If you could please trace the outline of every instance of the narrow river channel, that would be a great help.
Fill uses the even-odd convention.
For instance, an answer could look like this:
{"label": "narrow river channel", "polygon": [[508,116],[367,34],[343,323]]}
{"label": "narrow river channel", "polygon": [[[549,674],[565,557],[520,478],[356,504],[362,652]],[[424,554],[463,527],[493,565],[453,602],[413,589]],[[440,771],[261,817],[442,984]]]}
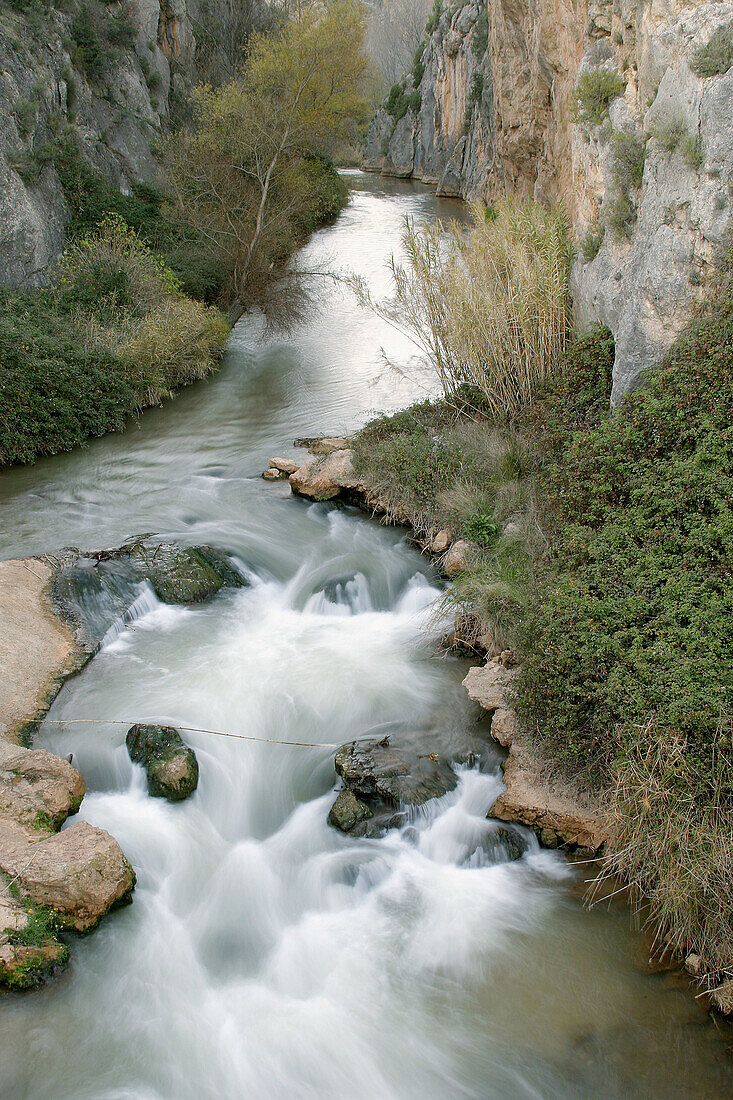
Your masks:
{"label": "narrow river channel", "polygon": [[[74,757],[88,784],[81,816],[113,833],[138,873],[133,904],[109,917],[95,933],[74,943],[70,971],[42,993],[0,1000],[0,1095],[6,1100],[210,1100],[427,1100],[592,1097],[713,1097],[731,1094],[730,1066],[719,1034],[685,989],[671,976],[643,974],[626,910],[584,912],[575,885],[582,876],[559,855],[533,847],[516,863],[492,862],[484,819],[501,786],[499,768],[463,769],[456,790],[383,840],[351,840],[326,824],[334,789],[333,751],[189,735],[202,771],[196,795],[177,806],[149,797],[124,748],[125,727],[100,724],[103,719],[155,720],[322,746],[393,727],[436,730],[450,745],[476,721],[459,684],[466,668],[435,647],[437,579],[399,531],[386,529],[349,509],[306,504],[258,477],[270,456],[291,454],[293,437],[354,428],[373,411],[402,406],[417,395],[410,344],[358,308],[344,290],[328,284],[320,312],[288,338],[257,342],[253,320],[237,326],[219,376],[185,391],[117,436],[0,476],[0,557],[28,555],[71,544],[98,549],[142,532],[225,548],[241,562],[253,583],[197,608],[177,608],[142,600],[138,619],[110,635],[99,655],[60,694],[50,714],[55,721],[93,717],[100,725],[44,726],[37,742]],[[406,214],[419,221],[459,212],[421,187],[353,174],[354,197],[335,225],[316,236],[307,251],[363,275],[378,293],[389,286],[385,267]],[[380,345],[408,370],[407,378],[381,368]]]}

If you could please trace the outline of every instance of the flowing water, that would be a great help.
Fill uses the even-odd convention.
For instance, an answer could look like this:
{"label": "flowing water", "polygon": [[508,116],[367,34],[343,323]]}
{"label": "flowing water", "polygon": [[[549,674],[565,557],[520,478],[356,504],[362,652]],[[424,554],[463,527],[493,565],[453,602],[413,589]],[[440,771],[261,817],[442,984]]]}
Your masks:
{"label": "flowing water", "polygon": [[[253,583],[196,608],[163,606],[143,591],[133,618],[110,632],[98,657],[63,690],[52,710],[38,742],[74,756],[88,783],[81,816],[113,833],[138,872],[134,902],[73,945],[70,971],[44,992],[0,1001],[0,1094],[5,1098],[180,1098],[450,1100],[454,1098],[719,1096],[731,1093],[730,1065],[717,1032],[686,991],[668,976],[642,974],[625,910],[584,912],[573,886],[582,874],[532,842],[519,862],[494,862],[486,814],[502,785],[496,759],[484,753],[483,768],[462,767],[457,789],[381,840],[352,840],[326,825],[335,783],[330,745],[390,728],[431,729],[448,749],[467,737],[476,719],[460,686],[462,663],[441,657],[435,645],[437,579],[399,532],[380,527],[352,510],[306,504],[258,477],[269,456],[288,453],[295,436],[353,428],[372,410],[399,407],[418,393],[415,380],[382,370],[380,344],[406,369],[416,349],[355,306],[345,291],[328,286],[321,312],[288,339],[256,343],[255,321],[239,324],[218,377],[189,389],[121,434],[1,477],[2,556],[26,555],[66,545],[111,546],[140,531],[223,547],[237,557]],[[377,291],[387,287],[386,260],[398,243],[401,217],[424,219],[456,211],[419,187],[354,174],[354,198],[335,226],[316,236],[308,251],[361,273]],[[125,728],[101,721],[153,719],[258,737],[305,742],[306,748],[189,734],[200,763],[199,789],[178,806],[150,798],[124,747]]]}

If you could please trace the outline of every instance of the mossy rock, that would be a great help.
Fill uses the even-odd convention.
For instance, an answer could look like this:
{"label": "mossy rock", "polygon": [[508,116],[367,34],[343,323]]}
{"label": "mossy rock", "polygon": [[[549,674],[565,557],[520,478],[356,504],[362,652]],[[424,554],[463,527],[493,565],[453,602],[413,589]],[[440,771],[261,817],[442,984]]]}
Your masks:
{"label": "mossy rock", "polygon": [[373,817],[373,812],[367,804],[359,799],[351,790],[345,789],[339,793],[328,815],[329,824],[345,833],[350,833],[363,822]]}
{"label": "mossy rock", "polygon": [[133,762],[142,764],[146,769],[149,793],[155,797],[163,797],[171,801],[180,801],[190,796],[197,787],[199,771],[197,759],[193,750],[186,745],[175,728],[149,724],[136,724],[129,729],[126,739],[128,753]]}
{"label": "mossy rock", "polygon": [[54,937],[39,945],[28,945],[10,942],[0,948],[0,986],[12,991],[22,991],[38,988],[68,965],[69,952],[67,946]]}
{"label": "mossy rock", "polygon": [[226,555],[210,546],[190,547],[179,547],[162,544],[158,546],[140,545],[130,555],[141,567],[144,574],[152,586],[158,599],[168,604],[187,604],[201,602],[212,597],[223,587],[242,587],[245,583],[244,578],[230,563]]}

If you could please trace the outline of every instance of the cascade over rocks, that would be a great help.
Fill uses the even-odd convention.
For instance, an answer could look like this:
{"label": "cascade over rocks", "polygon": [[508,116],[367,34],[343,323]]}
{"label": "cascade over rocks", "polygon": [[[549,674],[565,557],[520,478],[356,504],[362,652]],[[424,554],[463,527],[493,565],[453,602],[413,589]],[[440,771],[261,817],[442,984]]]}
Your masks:
{"label": "cascade over rocks", "polygon": [[149,793],[155,797],[163,797],[171,801],[180,801],[190,796],[197,787],[199,771],[197,759],[193,750],[184,743],[176,728],[149,724],[136,724],[127,732],[126,743],[129,755],[132,761],[143,765],[146,769]]}

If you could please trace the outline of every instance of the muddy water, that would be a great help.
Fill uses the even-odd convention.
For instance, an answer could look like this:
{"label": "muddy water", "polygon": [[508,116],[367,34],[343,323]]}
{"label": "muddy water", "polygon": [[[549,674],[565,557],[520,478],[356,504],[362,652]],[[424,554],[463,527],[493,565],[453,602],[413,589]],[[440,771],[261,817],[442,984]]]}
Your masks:
{"label": "muddy water", "polygon": [[[238,325],[219,377],[183,392],[117,436],[0,477],[1,555],[7,557],[73,544],[99,548],[141,531],[224,547],[237,557],[252,583],[195,609],[164,607],[145,594],[135,621],[110,634],[101,653],[57,700],[40,742],[75,757],[88,782],[82,816],[115,834],[139,874],[134,902],[73,947],[73,963],[63,979],[39,994],[0,1001],[0,1095],[9,1098],[185,1098],[437,1100],[536,1097],[711,1097],[731,1094],[730,1067],[716,1029],[670,976],[642,974],[626,911],[585,913],[572,889],[579,876],[558,854],[540,851],[529,839],[521,861],[498,861],[485,816],[502,784],[496,760],[488,751],[481,767],[459,769],[458,788],[382,840],[349,840],[325,823],[334,788],[333,749],[291,747],[190,734],[202,771],[197,794],[179,806],[150,799],[124,748],[125,728],[101,721],[150,719],[322,746],[393,728],[432,730],[448,750],[477,728],[460,683],[462,666],[437,654],[436,577],[400,536],[347,509],[304,504],[258,476],[269,456],[289,453],[294,436],[353,428],[373,410],[398,407],[420,393],[411,344],[356,308],[344,291],[328,286],[320,313],[286,340],[256,343],[256,321]],[[335,226],[315,237],[310,253],[363,274],[377,291],[388,284],[384,264],[397,243],[403,216],[426,219],[454,211],[414,185],[354,175],[354,198]],[[382,344],[410,377],[383,371],[378,353]]]}

